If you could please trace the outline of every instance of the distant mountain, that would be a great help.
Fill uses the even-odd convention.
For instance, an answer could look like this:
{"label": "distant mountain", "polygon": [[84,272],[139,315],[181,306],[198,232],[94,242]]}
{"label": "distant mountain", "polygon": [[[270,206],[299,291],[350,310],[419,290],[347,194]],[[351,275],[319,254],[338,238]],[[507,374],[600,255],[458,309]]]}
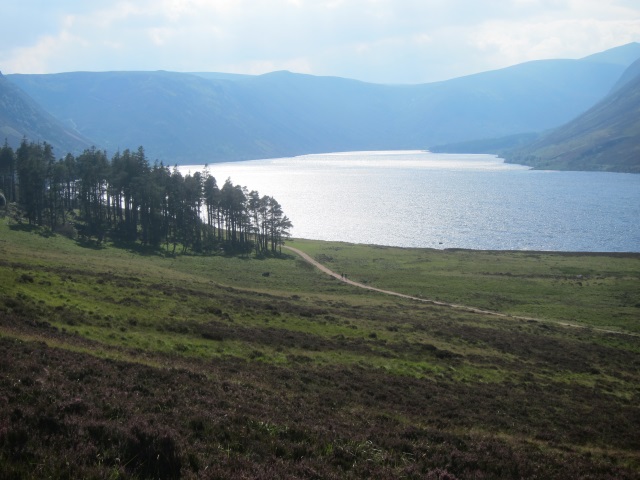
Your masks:
{"label": "distant mountain", "polygon": [[596,170],[640,173],[640,60],[636,60],[625,73],[611,93],[595,106],[572,121],[542,136],[531,144],[521,148],[513,150],[505,155],[508,160],[515,163],[521,163],[543,169],[582,170]]}
{"label": "distant mountain", "polygon": [[621,88],[629,82],[633,80],[638,76],[640,76],[640,62],[637,61],[633,63],[629,67],[614,86],[612,90],[617,90]]}
{"label": "distant mountain", "polygon": [[501,155],[505,152],[518,148],[526,146],[538,139],[542,134],[534,132],[529,133],[515,134],[504,137],[466,141],[441,145],[431,146],[429,150],[435,153],[454,153],[477,154],[490,154]]}
{"label": "distant mountain", "polygon": [[217,72],[191,72],[191,74],[207,79],[212,80],[235,80],[247,78],[252,77],[252,75],[244,74],[227,73]]}
{"label": "distant mountain", "polygon": [[605,51],[596,53],[583,58],[583,60],[594,62],[616,64],[622,66],[628,66],[638,59],[638,51],[640,48],[640,44],[636,42],[612,48]]}
{"label": "distant mountain", "polygon": [[632,61],[640,57],[640,44],[635,43],[579,60],[554,60],[531,62],[504,69],[435,83],[418,85],[380,85],[333,77],[321,77],[281,72],[257,76],[210,73],[136,72],[70,73],[51,75],[10,75],[9,79],[28,93],[57,118],[109,150],[144,146],[150,158],[157,158],[169,164],[210,163],[219,161],[263,158],[348,150],[421,149],[440,144],[491,138],[549,129],[565,123],[591,107],[608,93]]}
{"label": "distant mountain", "polygon": [[24,92],[0,73],[0,145],[6,139],[14,149],[18,147],[24,137],[33,142],[46,141],[54,147],[54,151],[61,156],[69,152],[77,153],[90,146],[91,142],[78,133],[64,127],[62,123],[46,111]]}

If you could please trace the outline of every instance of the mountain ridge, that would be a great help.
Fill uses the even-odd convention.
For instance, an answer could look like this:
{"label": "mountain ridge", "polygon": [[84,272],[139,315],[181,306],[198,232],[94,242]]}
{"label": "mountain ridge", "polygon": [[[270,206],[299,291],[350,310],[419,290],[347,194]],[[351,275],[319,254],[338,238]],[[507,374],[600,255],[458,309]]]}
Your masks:
{"label": "mountain ridge", "polygon": [[542,135],[530,144],[506,152],[505,156],[511,163],[522,163],[540,169],[585,170],[596,170],[640,173],[640,60],[636,60],[627,70],[610,94],[586,112],[560,127]]}
{"label": "mountain ridge", "polygon": [[21,142],[24,137],[37,142],[45,141],[53,146],[56,150],[77,153],[90,145],[91,141],[85,138],[79,133],[66,127],[43,108],[27,94],[11,82],[0,72],[0,135],[11,147],[16,148]]}
{"label": "mountain ridge", "polygon": [[102,148],[113,150],[144,145],[149,156],[169,164],[190,164],[289,156],[330,151],[426,149],[433,145],[505,136],[550,129],[567,122],[588,109],[610,92],[628,66],[623,63],[633,56],[640,57],[640,44],[635,43],[578,60],[541,60],[439,82],[413,85],[383,85],[336,77],[324,77],[280,71],[257,76],[219,73],[137,72],[73,72],[45,75],[10,75],[9,80],[19,86],[69,128],[75,128]]}

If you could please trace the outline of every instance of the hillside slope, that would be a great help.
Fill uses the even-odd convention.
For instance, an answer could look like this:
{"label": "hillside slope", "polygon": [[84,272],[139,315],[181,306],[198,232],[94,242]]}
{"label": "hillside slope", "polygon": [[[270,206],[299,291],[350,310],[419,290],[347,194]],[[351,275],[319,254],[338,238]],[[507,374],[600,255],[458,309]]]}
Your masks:
{"label": "hillside slope", "polygon": [[509,161],[526,164],[542,169],[585,170],[596,170],[640,173],[640,59],[630,67],[616,87],[608,96],[588,111],[561,127],[546,134],[528,146],[514,150],[506,154]]}
{"label": "hillside slope", "polygon": [[0,72],[0,142],[7,140],[10,146],[17,148],[24,137],[34,142],[45,141],[53,145],[55,153],[62,155],[68,152],[77,153],[90,146],[91,142],[77,132],[63,126],[61,122],[45,111],[42,107],[19,88],[8,80]]}
{"label": "hillside slope", "polygon": [[[354,289],[290,256],[256,259],[223,255],[159,255],[106,244],[98,248],[6,219],[0,219],[0,459],[2,479],[85,478],[165,479],[461,479],[600,479],[637,480],[640,476],[640,446],[636,428],[640,422],[640,341],[637,315],[640,302],[640,255],[459,251],[393,248],[295,240],[296,247],[371,286],[429,295],[437,289],[442,300],[474,304],[506,315],[484,315]],[[545,321],[520,321],[510,314],[545,317]]]}
{"label": "hillside slope", "polygon": [[436,144],[497,137],[556,127],[582,113],[606,95],[634,58],[640,57],[640,44],[632,44],[579,60],[552,60],[531,62],[504,69],[431,84],[415,85],[378,85],[340,78],[277,72],[259,76],[157,72],[80,72],[51,75],[11,75],[11,79],[59,119],[71,125],[109,150],[144,145],[149,156],[170,163],[189,164],[351,150],[422,149]]}

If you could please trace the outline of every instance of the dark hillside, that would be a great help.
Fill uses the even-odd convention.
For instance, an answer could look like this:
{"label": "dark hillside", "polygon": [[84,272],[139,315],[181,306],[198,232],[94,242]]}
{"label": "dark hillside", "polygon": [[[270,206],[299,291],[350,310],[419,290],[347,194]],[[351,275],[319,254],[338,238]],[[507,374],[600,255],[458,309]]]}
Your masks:
{"label": "dark hillside", "polygon": [[607,97],[591,109],[565,125],[544,135],[532,144],[506,154],[507,159],[515,163],[522,163],[543,169],[547,168],[569,170],[596,170],[640,173],[640,61],[636,61],[628,70],[623,79]]}
{"label": "dark hillside", "polygon": [[77,153],[90,146],[91,142],[72,128],[67,128],[58,120],[48,113],[22,90],[0,73],[0,143],[7,139],[9,145],[13,148],[17,148],[24,137],[35,142],[41,142],[46,141],[51,143],[57,153],[63,155],[69,152]]}

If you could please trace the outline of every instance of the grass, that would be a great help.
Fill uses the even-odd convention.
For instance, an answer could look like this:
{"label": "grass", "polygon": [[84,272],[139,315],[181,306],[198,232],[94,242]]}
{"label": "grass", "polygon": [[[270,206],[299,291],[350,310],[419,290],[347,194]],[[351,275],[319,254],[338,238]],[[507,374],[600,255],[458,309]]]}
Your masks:
{"label": "grass", "polygon": [[385,289],[539,319],[543,322],[475,313],[388,296],[352,287],[321,273],[293,255],[259,260],[234,257],[168,256],[152,252],[140,253],[108,245],[101,249],[87,248],[61,236],[47,236],[4,220],[0,224],[0,462],[4,478],[82,477],[87,478],[486,478],[640,478],[640,445],[637,435],[640,418],[639,255],[450,251],[403,249],[300,240],[293,245],[352,279]]}
{"label": "grass", "polygon": [[338,272],[347,272],[348,278],[379,288],[396,291],[415,296],[471,306],[511,314],[630,332],[640,333],[640,254],[615,254],[483,251],[406,249],[299,240],[294,245]]}

